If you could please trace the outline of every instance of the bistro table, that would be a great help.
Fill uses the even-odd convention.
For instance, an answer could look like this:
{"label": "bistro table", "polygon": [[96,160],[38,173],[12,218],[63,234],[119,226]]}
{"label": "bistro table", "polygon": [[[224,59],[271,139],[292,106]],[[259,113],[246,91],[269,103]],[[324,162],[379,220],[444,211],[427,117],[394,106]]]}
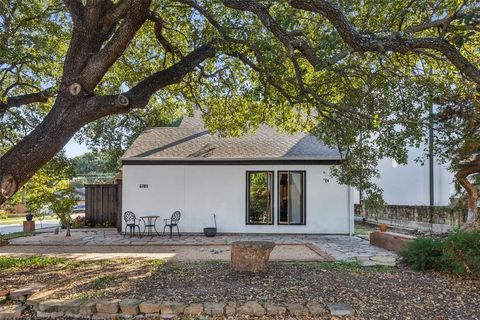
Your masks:
{"label": "bistro table", "polygon": [[156,222],[159,217],[160,216],[155,216],[151,215],[153,216],[142,216],[139,218],[143,221],[144,225],[144,228],[143,235],[153,236],[153,230],[159,237],[160,235],[156,228]]}

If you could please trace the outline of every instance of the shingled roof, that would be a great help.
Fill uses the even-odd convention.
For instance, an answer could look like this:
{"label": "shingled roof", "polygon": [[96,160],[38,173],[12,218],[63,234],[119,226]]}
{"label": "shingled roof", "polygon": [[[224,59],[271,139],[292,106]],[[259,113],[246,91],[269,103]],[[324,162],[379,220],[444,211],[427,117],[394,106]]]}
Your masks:
{"label": "shingled roof", "polygon": [[199,160],[203,161],[230,160],[340,160],[339,152],[326,146],[315,137],[304,133],[290,134],[277,132],[273,127],[261,126],[254,135],[246,135],[238,137],[221,137],[215,134],[211,134],[205,129],[202,120],[196,117],[188,117],[183,119],[179,127],[158,127],[146,129],[134,142],[122,157],[122,161],[129,160],[185,160],[192,161]]}

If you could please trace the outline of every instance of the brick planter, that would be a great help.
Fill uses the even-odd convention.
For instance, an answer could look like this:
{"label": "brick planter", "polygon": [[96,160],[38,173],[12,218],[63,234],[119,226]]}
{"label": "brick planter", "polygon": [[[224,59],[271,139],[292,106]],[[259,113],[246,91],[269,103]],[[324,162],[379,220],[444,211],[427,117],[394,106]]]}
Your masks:
{"label": "brick planter", "polygon": [[370,235],[370,244],[379,247],[392,251],[396,251],[397,252],[402,250],[408,243],[408,242],[412,241],[415,237],[391,232],[372,232]]}
{"label": "brick planter", "polygon": [[31,233],[35,231],[35,221],[31,220],[33,221],[23,221],[23,232],[26,233]]}

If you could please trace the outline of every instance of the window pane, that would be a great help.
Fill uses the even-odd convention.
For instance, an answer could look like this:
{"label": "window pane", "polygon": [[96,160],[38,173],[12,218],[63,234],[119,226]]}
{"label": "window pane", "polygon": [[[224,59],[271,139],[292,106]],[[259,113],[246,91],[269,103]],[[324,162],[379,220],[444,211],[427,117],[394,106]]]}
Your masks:
{"label": "window pane", "polygon": [[270,172],[248,172],[248,184],[247,219],[248,223],[261,224],[269,224],[273,222],[272,209],[272,200],[273,174]]}
{"label": "window pane", "polygon": [[280,224],[305,224],[305,214],[304,205],[305,193],[304,186],[305,172],[279,172],[279,188],[278,192],[279,196],[279,215],[278,219]]}

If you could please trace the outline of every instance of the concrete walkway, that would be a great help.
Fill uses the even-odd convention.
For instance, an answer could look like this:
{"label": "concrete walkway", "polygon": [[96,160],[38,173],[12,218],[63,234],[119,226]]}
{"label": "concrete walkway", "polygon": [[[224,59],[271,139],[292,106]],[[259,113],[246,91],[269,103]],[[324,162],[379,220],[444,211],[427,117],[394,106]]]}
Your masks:
{"label": "concrete walkway", "polygon": [[[378,265],[395,265],[396,254],[387,250],[370,245],[368,241],[359,237],[353,236],[325,235],[269,235],[263,234],[219,235],[213,238],[208,238],[202,235],[183,235],[179,237],[151,237],[133,238],[125,237],[113,229],[81,229],[72,231],[72,237],[66,238],[63,229],[57,236],[52,232],[44,233],[33,236],[19,238],[11,240],[11,245],[18,246],[26,245],[31,246],[87,246],[125,246],[129,247],[142,246],[166,246],[171,248],[185,246],[196,247],[228,246],[237,241],[272,241],[279,245],[301,245],[306,246],[327,260],[348,261],[360,261],[364,266]],[[145,250],[138,248],[139,252]]]}

